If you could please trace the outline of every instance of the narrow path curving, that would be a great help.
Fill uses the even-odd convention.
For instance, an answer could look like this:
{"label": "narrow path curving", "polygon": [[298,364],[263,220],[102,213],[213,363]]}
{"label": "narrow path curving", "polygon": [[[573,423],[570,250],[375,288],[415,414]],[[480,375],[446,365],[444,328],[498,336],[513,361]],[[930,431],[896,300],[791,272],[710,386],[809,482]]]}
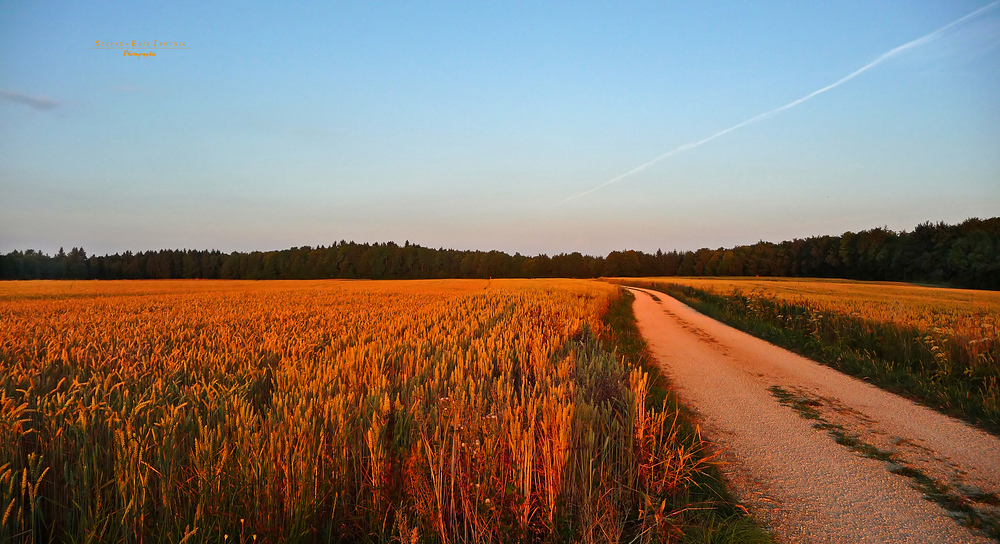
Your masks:
{"label": "narrow path curving", "polygon": [[930,543],[989,542],[993,541],[958,522],[956,515],[915,488],[921,483],[948,490],[966,507],[987,515],[997,515],[995,501],[1000,490],[1000,439],[960,422],[722,324],[662,293],[632,288],[636,296],[634,308],[639,328],[659,363],[671,379],[683,403],[692,408],[706,438],[716,445],[724,464],[723,470],[737,495],[782,542],[899,542]]}

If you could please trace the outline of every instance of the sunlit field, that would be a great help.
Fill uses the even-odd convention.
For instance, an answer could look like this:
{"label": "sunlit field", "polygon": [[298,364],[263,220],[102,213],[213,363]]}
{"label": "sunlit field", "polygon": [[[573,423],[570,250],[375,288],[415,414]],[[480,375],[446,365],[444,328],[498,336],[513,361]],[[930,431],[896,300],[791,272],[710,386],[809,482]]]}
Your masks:
{"label": "sunlit field", "polygon": [[672,278],[641,278],[645,280],[662,281],[710,290],[723,294],[739,291],[745,293],[757,292],[787,302],[806,302],[818,308],[881,322],[889,322],[922,328],[943,327],[959,330],[986,327],[984,333],[996,333],[1000,320],[1000,291],[991,291],[929,287],[897,282],[866,282],[832,279],[752,278]]}
{"label": "sunlit field", "polygon": [[779,343],[888,388],[918,398],[929,405],[967,418],[997,433],[1000,428],[1000,292],[929,287],[903,283],[816,279],[812,280],[773,278],[621,278],[624,283],[660,287],[700,310],[774,342]]}
{"label": "sunlit field", "polygon": [[227,282],[228,281],[5,282],[0,290],[0,541],[247,542],[356,540],[418,542],[542,540],[616,541],[624,535],[678,537],[683,527],[685,493],[699,469],[698,443],[679,438],[672,412],[648,406],[649,376],[613,355],[596,340],[604,331],[603,314],[620,295],[615,285],[573,280],[515,280]]}

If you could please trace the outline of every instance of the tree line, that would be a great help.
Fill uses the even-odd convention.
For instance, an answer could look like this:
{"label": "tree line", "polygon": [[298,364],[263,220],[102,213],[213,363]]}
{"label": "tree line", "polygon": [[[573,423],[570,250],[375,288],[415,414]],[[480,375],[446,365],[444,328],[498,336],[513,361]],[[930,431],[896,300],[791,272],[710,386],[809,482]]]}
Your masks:
{"label": "tree line", "polygon": [[0,256],[0,279],[159,279],[182,278],[230,279],[307,279],[332,278],[401,279],[452,278],[652,276],[759,276],[814,277],[925,282],[971,288],[1000,289],[1000,216],[984,220],[973,218],[956,225],[924,223],[907,233],[878,228],[835,236],[818,236],[775,243],[761,241],[752,245],[678,252],[611,251],[606,257],[583,255],[579,252],[531,256],[493,251],[467,251],[428,248],[413,244],[337,242],[329,246],[289,248],[284,250],[224,253],[216,250],[162,250],[89,257],[81,247],[51,256],[35,250],[15,251]]}

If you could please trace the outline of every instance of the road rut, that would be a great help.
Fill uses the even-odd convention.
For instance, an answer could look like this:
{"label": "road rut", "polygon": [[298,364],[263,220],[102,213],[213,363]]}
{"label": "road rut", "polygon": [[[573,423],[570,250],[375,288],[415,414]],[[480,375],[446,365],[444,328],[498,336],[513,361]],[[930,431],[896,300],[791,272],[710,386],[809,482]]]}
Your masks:
{"label": "road rut", "polygon": [[[640,331],[685,404],[692,408],[706,438],[718,449],[724,472],[739,499],[783,542],[993,542],[959,523],[940,504],[925,499],[911,478],[894,473],[917,470],[950,489],[977,510],[995,515],[998,507],[987,504],[1000,493],[1000,440],[987,433],[717,322],[662,293],[631,288],[635,295],[634,309]],[[892,455],[892,462],[865,457],[834,440],[829,428]]]}

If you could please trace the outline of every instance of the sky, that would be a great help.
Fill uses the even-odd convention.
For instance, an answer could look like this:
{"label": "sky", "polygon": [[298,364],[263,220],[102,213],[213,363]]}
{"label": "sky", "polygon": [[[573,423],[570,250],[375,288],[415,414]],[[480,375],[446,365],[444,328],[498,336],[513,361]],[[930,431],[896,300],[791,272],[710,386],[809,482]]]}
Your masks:
{"label": "sky", "polygon": [[[926,221],[951,223],[1000,215],[1000,5],[986,1],[865,1],[817,2],[287,2],[0,2],[0,251],[83,247],[91,254],[175,248],[251,251],[347,241],[416,243],[424,246],[536,253],[694,250],[886,227],[903,231]],[[779,110],[875,62],[860,74],[787,109]],[[183,42],[183,48],[152,47],[153,42]]]}

